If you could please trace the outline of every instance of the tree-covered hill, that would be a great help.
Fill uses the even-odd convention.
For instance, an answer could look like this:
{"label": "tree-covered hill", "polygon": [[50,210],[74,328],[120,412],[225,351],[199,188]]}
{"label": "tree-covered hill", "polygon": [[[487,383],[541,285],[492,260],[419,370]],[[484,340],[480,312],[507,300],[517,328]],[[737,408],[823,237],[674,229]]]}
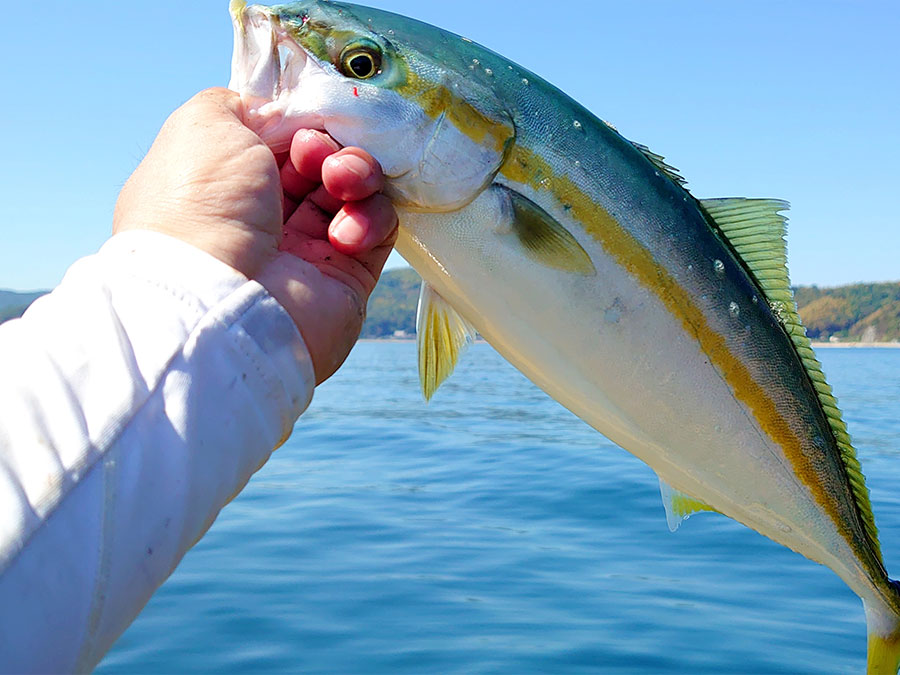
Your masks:
{"label": "tree-covered hill", "polygon": [[[813,340],[827,340],[833,337],[847,341],[889,341],[900,340],[900,282],[857,284],[832,288],[822,288],[815,286],[796,287],[794,291],[799,310]],[[411,334],[415,332],[415,314],[420,278],[413,269],[405,268],[386,271],[369,301],[369,313],[362,337],[388,337],[401,330]]]}
{"label": "tree-covered hill", "polygon": [[801,316],[812,339],[823,340],[832,338],[850,341],[889,341],[900,340],[900,282],[857,284],[832,288],[821,288],[814,286],[795,288],[795,295]]}
{"label": "tree-covered hill", "polygon": [[29,305],[37,298],[47,293],[47,291],[23,292],[19,292],[4,290],[0,290],[0,323],[13,318],[17,318],[22,315]]}
{"label": "tree-covered hill", "polygon": [[[794,288],[795,298],[810,337],[815,340],[828,340],[832,338],[843,341],[900,341],[900,282],[888,282],[850,285],[832,288],[805,286]],[[368,338],[393,337],[399,330],[411,335],[415,333],[415,315],[420,283],[420,276],[411,268],[386,270],[369,300],[367,317],[361,337]],[[0,322],[20,316],[31,302],[46,291],[24,293],[0,290]]]}
{"label": "tree-covered hill", "polygon": [[421,278],[412,268],[401,268],[384,271],[367,305],[367,317],[361,334],[362,338],[392,337],[399,330],[411,335],[415,333],[415,317]]}

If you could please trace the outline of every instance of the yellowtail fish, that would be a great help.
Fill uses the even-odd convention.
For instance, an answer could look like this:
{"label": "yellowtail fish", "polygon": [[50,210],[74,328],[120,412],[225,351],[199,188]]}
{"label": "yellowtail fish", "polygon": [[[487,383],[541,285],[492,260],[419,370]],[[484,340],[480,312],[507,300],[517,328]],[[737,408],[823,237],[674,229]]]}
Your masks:
{"label": "yellowtail fish", "polygon": [[236,39],[231,86],[243,96],[246,120],[276,151],[285,149],[297,128],[324,129],[342,144],[364,147],[383,165],[400,218],[398,249],[424,278],[418,313],[419,369],[425,396],[429,398],[452,370],[464,345],[477,332],[542,389],[603,434],[650,465],[659,474],[670,527],[697,510],[717,511],[834,570],[864,601],[868,625],[869,673],[896,673],[900,656],[900,590],[885,572],[867,488],[846,427],[796,311],[786,271],[784,201],[740,198],[698,200],[685,189],[683,178],[657,154],[631,141],[538,76],[466,39],[402,16],[342,3],[316,1],[268,7],[232,3]]}

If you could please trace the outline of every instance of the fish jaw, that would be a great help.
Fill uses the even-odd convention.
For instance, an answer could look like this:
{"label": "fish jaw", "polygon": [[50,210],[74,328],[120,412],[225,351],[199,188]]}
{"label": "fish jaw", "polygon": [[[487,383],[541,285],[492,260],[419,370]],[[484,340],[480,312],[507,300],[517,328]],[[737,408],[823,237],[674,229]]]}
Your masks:
{"label": "fish jaw", "polygon": [[231,75],[228,87],[241,95],[246,123],[276,152],[287,150],[293,134],[298,128],[324,129],[323,120],[311,105],[299,110],[292,106],[292,101],[301,99],[307,93],[299,90],[299,83],[316,78],[316,64],[310,62],[303,50],[299,49],[268,8],[256,5],[248,6],[242,0],[232,1],[230,8],[234,30],[234,46]]}
{"label": "fish jaw", "polygon": [[[451,211],[467,204],[489,185],[503,163],[516,134],[512,120],[487,89],[466,96],[465,76],[437,66],[423,58],[406,58],[399,40],[397,46],[374,34],[345,8],[337,12],[330,7],[316,2],[273,7],[247,6],[242,2],[231,3],[235,40],[230,87],[242,95],[246,123],[276,152],[287,150],[294,132],[304,127],[325,131],[343,145],[363,147],[381,164],[387,178],[385,192],[397,205],[429,212]],[[380,49],[383,55],[382,71],[370,79],[354,79],[339,71],[341,43],[349,44],[362,39]]]}

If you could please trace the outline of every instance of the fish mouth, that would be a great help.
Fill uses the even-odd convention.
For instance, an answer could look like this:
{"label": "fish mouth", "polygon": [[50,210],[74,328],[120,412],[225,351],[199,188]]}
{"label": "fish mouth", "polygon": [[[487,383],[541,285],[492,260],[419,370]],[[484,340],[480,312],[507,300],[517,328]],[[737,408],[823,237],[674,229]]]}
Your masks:
{"label": "fish mouth", "polygon": [[278,16],[269,11],[268,7],[256,5],[247,6],[243,0],[232,0],[230,7],[234,30],[234,49],[232,59],[231,77],[228,88],[241,94],[244,112],[244,123],[254,131],[276,152],[288,149],[293,132],[301,128],[323,129],[321,117],[308,114],[291,120],[292,131],[288,132],[285,123],[291,107],[291,98],[297,94],[306,68],[313,65],[307,54],[281,24]]}

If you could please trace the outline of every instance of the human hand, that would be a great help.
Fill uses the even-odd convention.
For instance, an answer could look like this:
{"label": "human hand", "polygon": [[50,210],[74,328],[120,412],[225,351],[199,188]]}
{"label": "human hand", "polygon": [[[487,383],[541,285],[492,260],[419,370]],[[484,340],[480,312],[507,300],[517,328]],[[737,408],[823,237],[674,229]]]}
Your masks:
{"label": "human hand", "polygon": [[342,148],[326,134],[302,129],[294,138],[289,155],[276,158],[265,144],[242,123],[240,96],[225,89],[210,89],[197,95],[168,118],[149,152],[119,194],[114,217],[113,233],[134,229],[149,229],[173,236],[202,249],[263,285],[292,317],[309,348],[318,384],[332,374],[342,363],[357,339],[365,314],[365,305],[395,240],[397,217],[388,199],[378,193],[384,183],[381,169],[372,157],[358,148]]}

